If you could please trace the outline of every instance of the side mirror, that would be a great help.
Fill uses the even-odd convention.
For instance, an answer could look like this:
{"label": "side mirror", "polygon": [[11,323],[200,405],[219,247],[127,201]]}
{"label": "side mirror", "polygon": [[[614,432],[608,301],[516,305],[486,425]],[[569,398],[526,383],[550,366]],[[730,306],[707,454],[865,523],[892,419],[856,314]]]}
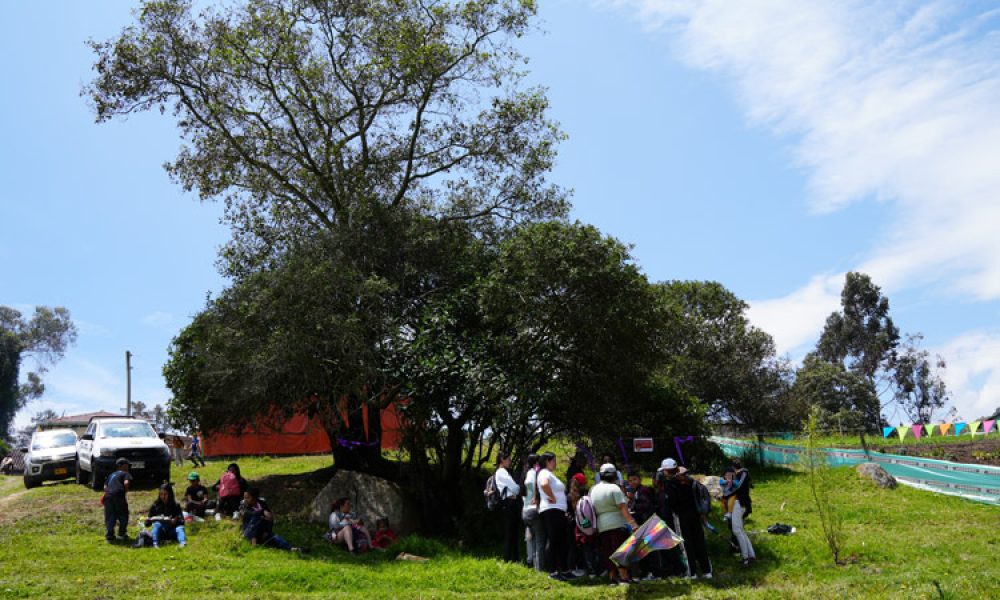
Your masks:
{"label": "side mirror", "polygon": [[86,441],[93,441],[94,437],[93,434],[84,434],[81,438],[81,440]]}
{"label": "side mirror", "polygon": [[27,454],[29,450],[29,448],[25,446],[18,449],[22,454]]}
{"label": "side mirror", "polygon": [[166,438],[166,434],[164,432],[160,432],[158,435],[159,439],[163,440]]}

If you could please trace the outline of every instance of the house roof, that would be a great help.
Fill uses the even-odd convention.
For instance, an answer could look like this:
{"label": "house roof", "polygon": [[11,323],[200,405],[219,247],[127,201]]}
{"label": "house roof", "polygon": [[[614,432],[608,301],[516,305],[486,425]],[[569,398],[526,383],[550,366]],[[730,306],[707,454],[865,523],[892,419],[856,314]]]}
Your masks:
{"label": "house roof", "polygon": [[125,415],[103,411],[97,412],[66,416],[48,420],[41,424],[48,426],[57,425],[89,424],[90,419],[96,417],[125,417]]}

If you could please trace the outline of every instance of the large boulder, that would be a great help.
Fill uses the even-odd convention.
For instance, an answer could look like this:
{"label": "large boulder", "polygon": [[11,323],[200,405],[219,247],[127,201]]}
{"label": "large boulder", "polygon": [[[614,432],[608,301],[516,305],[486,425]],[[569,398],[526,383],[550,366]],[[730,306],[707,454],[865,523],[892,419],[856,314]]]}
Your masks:
{"label": "large boulder", "polygon": [[719,482],[720,480],[719,476],[701,475],[692,475],[693,478],[703,484],[708,490],[711,497],[715,500],[720,500],[722,497],[722,489]]}
{"label": "large boulder", "polygon": [[855,468],[861,477],[870,479],[880,487],[888,489],[894,489],[897,484],[897,480],[881,466],[872,462],[861,463]]}
{"label": "large boulder", "polygon": [[324,524],[328,523],[332,503],[336,498],[345,497],[350,499],[353,511],[373,530],[377,518],[387,517],[393,530],[401,536],[419,530],[419,514],[397,484],[371,475],[340,469],[313,500],[310,511],[310,520]]}

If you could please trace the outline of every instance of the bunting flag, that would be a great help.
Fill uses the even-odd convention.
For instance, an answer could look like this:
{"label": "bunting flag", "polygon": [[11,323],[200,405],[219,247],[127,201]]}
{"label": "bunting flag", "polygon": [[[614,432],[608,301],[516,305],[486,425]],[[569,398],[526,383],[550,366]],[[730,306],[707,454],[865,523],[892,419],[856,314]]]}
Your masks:
{"label": "bunting flag", "polygon": [[962,432],[967,426],[966,422],[955,423],[955,436],[959,436]]}
{"label": "bunting flag", "polygon": [[641,526],[628,537],[611,556],[610,559],[619,565],[626,566],[643,558],[655,550],[668,550],[683,542],[683,539],[673,532],[661,518],[654,514]]}
{"label": "bunting flag", "polygon": [[946,435],[951,427],[951,424],[945,423],[940,425],[939,426],[940,434],[942,435]]}
{"label": "bunting flag", "polygon": [[924,433],[930,437],[933,436],[934,431],[937,426],[933,424],[926,424],[924,427]]}
{"label": "bunting flag", "polygon": [[980,421],[976,421],[969,424],[969,431],[970,435],[974,435],[975,433],[978,429],[981,423]]}
{"label": "bunting flag", "polygon": [[983,421],[983,426],[984,434],[989,434],[993,427],[996,421],[994,420],[986,420],[988,421]]}
{"label": "bunting flag", "polygon": [[895,428],[891,427],[883,427],[883,434],[884,438],[889,438],[889,437],[895,430]]}
{"label": "bunting flag", "polygon": [[922,430],[923,426],[919,424],[912,426],[912,430],[917,440],[921,439]]}
{"label": "bunting flag", "polygon": [[900,426],[896,428],[898,433],[899,439],[903,440],[906,436],[907,431],[909,431],[909,427],[907,426]]}

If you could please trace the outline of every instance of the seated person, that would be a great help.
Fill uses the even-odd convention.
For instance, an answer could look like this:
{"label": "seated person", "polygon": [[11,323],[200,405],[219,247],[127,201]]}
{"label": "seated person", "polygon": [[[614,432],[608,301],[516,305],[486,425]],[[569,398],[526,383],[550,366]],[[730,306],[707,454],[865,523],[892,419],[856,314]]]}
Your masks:
{"label": "seated person", "polygon": [[294,547],[280,536],[273,533],[273,513],[264,499],[260,497],[260,491],[254,487],[248,487],[244,494],[240,509],[242,516],[241,534],[253,545],[268,546],[295,552],[301,552],[300,548]]}
{"label": "seated person", "polygon": [[235,518],[239,517],[237,511],[248,487],[248,482],[241,475],[239,466],[235,463],[228,464],[226,471],[211,488],[218,493],[218,507],[215,519],[220,519],[220,514],[231,515]]}
{"label": "seated person", "polygon": [[180,505],[176,502],[172,485],[168,483],[160,486],[157,500],[151,505],[145,522],[146,526],[152,526],[152,533],[153,547],[159,547],[160,541],[176,540],[182,548],[186,545],[186,536],[184,526],[183,514]]}
{"label": "seated person", "polygon": [[373,537],[372,545],[376,548],[384,549],[391,545],[397,539],[397,535],[390,527],[388,518],[382,517],[377,519],[376,524],[376,530]]}
{"label": "seated person", "polygon": [[331,507],[332,511],[329,518],[329,538],[333,544],[343,545],[351,552],[356,552],[362,547],[371,548],[371,538],[363,523],[351,510],[349,498],[343,497],[334,501]]}
{"label": "seated person", "polygon": [[209,506],[208,489],[200,483],[200,475],[196,472],[191,472],[188,476],[189,484],[184,495],[186,513],[200,518],[205,516],[206,510]]}

